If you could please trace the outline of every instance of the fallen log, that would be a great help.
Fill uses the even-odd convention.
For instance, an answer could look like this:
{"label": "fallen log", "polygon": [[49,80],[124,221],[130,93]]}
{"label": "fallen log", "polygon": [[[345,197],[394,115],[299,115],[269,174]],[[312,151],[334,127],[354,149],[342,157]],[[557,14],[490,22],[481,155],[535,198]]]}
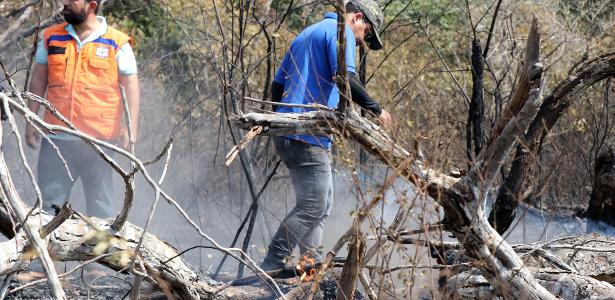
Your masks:
{"label": "fallen log", "polygon": [[[588,235],[562,238],[532,246],[542,248],[557,257],[575,270],[579,274],[585,276],[589,276],[598,280],[615,283],[615,238],[601,235],[597,233],[593,233]],[[523,256],[526,265],[537,267],[543,267],[549,263],[542,258],[527,259]],[[526,246],[519,245],[514,247],[518,253],[531,249]]]}
{"label": "fallen log", "polygon": [[350,111],[343,115],[328,111],[317,111],[300,114],[270,114],[250,113],[234,117],[235,124],[244,129],[248,129],[254,126],[263,126],[265,134],[279,135],[287,133],[287,127],[306,133],[316,134],[326,132],[333,132],[352,139],[387,164],[401,176],[414,184],[418,191],[425,192],[443,207],[445,215],[443,223],[448,231],[452,232],[459,241],[463,241],[463,246],[470,257],[483,262],[480,267],[483,274],[496,289],[500,293],[510,298],[547,299],[555,298],[536,282],[512,249],[489,224],[484,214],[484,193],[492,182],[482,178],[492,178],[496,174],[517,137],[533,116],[541,97],[539,91],[533,90],[531,96],[518,116],[513,117],[497,139],[496,139],[478,155],[476,166],[462,178],[455,178],[427,167],[410,152],[399,145],[383,130],[378,126]]}
{"label": "fallen log", "polygon": [[[563,299],[577,300],[588,299],[615,299],[615,287],[608,283],[585,276],[579,274],[564,272],[560,270],[548,269],[540,269],[530,268],[537,282],[552,294]],[[476,271],[461,273],[450,278],[444,294],[444,298],[449,299],[481,299],[503,299],[496,292],[486,279]]]}
{"label": "fallen log", "polygon": [[[206,276],[197,274],[181,257],[174,248],[150,233],[145,233],[145,238],[139,250],[139,257],[142,259],[148,275],[145,279],[165,290],[169,290],[176,299],[255,299],[263,297],[275,297],[274,293],[267,287],[250,286],[234,287],[213,280]],[[139,240],[143,233],[142,229],[128,222],[120,231],[116,232],[110,229],[112,220],[89,218],[90,225],[81,219],[73,218],[67,220],[48,236],[48,247],[50,255],[57,261],[85,261],[107,253],[113,254],[100,259],[99,263],[117,271],[128,272],[127,268]],[[0,243],[0,276],[23,270],[34,257],[24,232],[20,231],[13,239]],[[39,216],[46,222],[51,220],[50,216],[43,213]],[[32,217],[38,218],[39,214]]]}
{"label": "fallen log", "polygon": [[[522,259],[526,267],[531,269],[539,283],[552,293],[564,299],[610,299],[615,298],[615,287],[611,285],[615,280],[615,238],[593,233],[588,235],[560,238],[550,241],[531,244],[512,245],[515,251]],[[496,296],[493,289],[485,278],[478,273],[477,269],[457,268],[449,267],[447,284],[441,287],[444,294],[456,299],[481,299],[492,298]],[[448,247],[447,252],[439,256],[452,257],[456,265],[466,264],[472,260],[463,254],[463,250],[458,250],[453,247]]]}

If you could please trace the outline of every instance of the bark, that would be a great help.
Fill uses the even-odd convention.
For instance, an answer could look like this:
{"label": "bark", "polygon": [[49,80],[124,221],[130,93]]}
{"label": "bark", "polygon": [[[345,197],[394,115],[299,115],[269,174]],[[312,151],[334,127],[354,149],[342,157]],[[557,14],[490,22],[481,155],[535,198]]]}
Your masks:
{"label": "bark", "polygon": [[352,295],[354,295],[357,287],[357,281],[362,272],[363,262],[365,255],[365,242],[359,231],[353,237],[348,246],[349,250],[344,266],[339,283],[340,287],[338,290],[336,299],[353,299]]}
{"label": "bark", "polygon": [[594,169],[594,184],[589,204],[585,216],[591,219],[605,222],[615,227],[615,154],[612,149],[609,149],[596,158]]}
{"label": "bark", "polygon": [[[466,149],[468,159],[471,160],[475,156],[479,154],[482,148],[484,136],[482,124],[484,119],[483,78],[484,59],[482,55],[480,41],[475,38],[472,42],[472,56],[471,60],[472,70],[472,83],[473,81],[472,97],[470,103],[467,124],[467,142]],[[472,151],[472,144],[474,144],[474,151]]]}

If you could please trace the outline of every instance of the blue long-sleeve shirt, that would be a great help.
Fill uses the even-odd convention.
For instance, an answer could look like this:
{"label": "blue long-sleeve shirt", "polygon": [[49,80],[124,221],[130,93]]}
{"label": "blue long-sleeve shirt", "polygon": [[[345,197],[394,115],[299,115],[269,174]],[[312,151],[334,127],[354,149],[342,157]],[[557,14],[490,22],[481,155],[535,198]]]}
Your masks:
{"label": "blue long-sleeve shirt", "polygon": [[[300,33],[292,42],[290,48],[285,55],[274,79],[279,84],[284,86],[284,92],[281,102],[295,104],[320,104],[333,108],[337,107],[339,100],[339,91],[333,78],[337,71],[337,50],[338,46],[337,31],[337,15],[333,13],[327,13],[322,21],[310,26]],[[348,73],[356,74],[355,53],[356,42],[354,34],[348,26],[346,26],[346,61]],[[326,136],[300,135],[288,135],[289,138],[303,141],[307,143],[329,149],[331,144],[331,139]],[[299,113],[311,110],[312,109],[280,106],[276,111],[287,113]]]}

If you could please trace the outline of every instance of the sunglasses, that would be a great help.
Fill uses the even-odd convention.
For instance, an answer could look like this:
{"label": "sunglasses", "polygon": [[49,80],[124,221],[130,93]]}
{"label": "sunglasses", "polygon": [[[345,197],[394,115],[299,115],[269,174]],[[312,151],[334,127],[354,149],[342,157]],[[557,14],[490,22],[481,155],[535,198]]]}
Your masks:
{"label": "sunglasses", "polygon": [[367,18],[363,17],[363,21],[367,24],[369,25],[368,28],[368,30],[365,35],[364,40],[367,41],[372,38],[372,37],[374,34],[374,30],[375,30],[373,25]]}

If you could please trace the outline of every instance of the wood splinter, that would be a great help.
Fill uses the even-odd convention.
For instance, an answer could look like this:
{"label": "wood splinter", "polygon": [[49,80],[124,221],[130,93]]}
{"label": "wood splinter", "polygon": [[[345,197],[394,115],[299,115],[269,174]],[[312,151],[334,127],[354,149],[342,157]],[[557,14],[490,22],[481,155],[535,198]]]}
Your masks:
{"label": "wood splinter", "polygon": [[247,146],[247,144],[251,141],[262,132],[263,132],[263,126],[259,125],[255,126],[253,126],[249,131],[242,139],[238,144],[234,146],[226,156],[226,163],[225,161],[226,166],[229,166],[239,153],[239,152]]}

